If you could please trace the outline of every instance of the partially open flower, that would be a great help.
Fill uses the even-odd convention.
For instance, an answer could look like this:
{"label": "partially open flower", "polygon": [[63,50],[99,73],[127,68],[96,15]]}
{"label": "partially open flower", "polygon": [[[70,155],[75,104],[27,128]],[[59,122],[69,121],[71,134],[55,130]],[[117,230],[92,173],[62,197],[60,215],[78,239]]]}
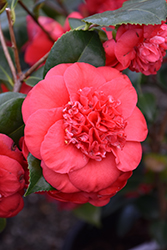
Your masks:
{"label": "partially open flower", "polygon": [[167,45],[167,25],[163,23],[164,24],[158,25],[133,25],[129,24],[127,25],[123,24],[118,28],[115,40],[111,39],[107,41],[103,44],[105,49],[106,57],[106,65],[114,67],[120,70],[123,70],[129,67],[133,71],[140,72],[146,75],[155,74],[160,68],[164,57],[166,53]]}
{"label": "partially open flower", "polygon": [[147,132],[147,128],[145,120],[140,110],[136,107],[137,99],[137,94],[128,77],[115,69],[108,67],[102,67],[96,68],[91,65],[84,63],[76,63],[72,64],[61,64],[51,69],[47,74],[44,80],[40,81],[29,93],[23,103],[23,107],[22,111],[25,124],[25,135],[24,139],[30,153],[41,160],[44,178],[57,190],[49,192],[51,196],[62,201],[68,201],[82,204],[88,202],[97,206],[102,206],[108,203],[111,197],[125,185],[132,172],[138,165],[141,159],[142,151],[140,142],[146,139]]}
{"label": "partially open flower", "polygon": [[[23,207],[23,202],[21,194],[24,188],[25,183],[24,176],[24,170],[22,166],[23,162],[24,163],[22,154],[19,150],[14,144],[13,140],[4,134],[0,134],[0,163],[1,161],[0,168],[0,217],[9,217],[13,216],[19,212]],[[6,205],[6,210],[5,208]]]}

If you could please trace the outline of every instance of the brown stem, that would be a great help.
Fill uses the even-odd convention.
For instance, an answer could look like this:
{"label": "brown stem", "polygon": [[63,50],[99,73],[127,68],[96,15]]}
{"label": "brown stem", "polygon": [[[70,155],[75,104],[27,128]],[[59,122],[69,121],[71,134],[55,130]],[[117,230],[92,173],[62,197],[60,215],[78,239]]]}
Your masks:
{"label": "brown stem", "polygon": [[14,88],[13,91],[16,92],[18,91],[20,83],[20,81],[21,80],[17,79],[17,76],[15,68],[13,62],[11,58],[5,42],[5,39],[2,31],[1,24],[0,22],[0,39],[3,50],[8,63],[13,77],[15,85],[14,84]]}
{"label": "brown stem", "polygon": [[23,3],[21,0],[18,1],[18,2],[22,7],[32,18],[38,25],[42,30],[48,37],[52,42],[56,42],[55,41],[48,32],[46,29],[45,31],[45,29],[38,21],[35,17],[28,9]]}
{"label": "brown stem", "polygon": [[22,74],[21,66],[20,64],[19,55],[16,43],[15,35],[14,34],[13,25],[11,17],[11,10],[8,8],[6,8],[6,10],[9,26],[9,30],[12,44],[13,52],[14,50],[14,55],[16,66],[17,71],[20,77]]}
{"label": "brown stem", "polygon": [[23,81],[25,79],[35,71],[47,58],[49,54],[49,52],[46,54],[39,60],[28,70],[27,71],[26,73],[21,76],[20,80]]}

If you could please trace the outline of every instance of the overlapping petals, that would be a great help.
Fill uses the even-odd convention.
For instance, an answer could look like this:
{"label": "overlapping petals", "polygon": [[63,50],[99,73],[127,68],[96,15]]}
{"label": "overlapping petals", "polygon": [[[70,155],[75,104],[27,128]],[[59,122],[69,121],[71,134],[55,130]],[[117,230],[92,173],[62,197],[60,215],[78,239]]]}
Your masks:
{"label": "overlapping petals", "polygon": [[1,161],[0,168],[0,217],[8,217],[15,216],[23,207],[23,200],[22,196],[24,192],[23,190],[25,185],[25,180],[24,175],[25,173],[23,167],[24,164],[24,160],[22,154],[19,150],[15,145],[12,139],[7,136],[4,134],[0,134],[0,163]]}
{"label": "overlapping petals", "polygon": [[160,68],[164,57],[166,53],[167,45],[167,26],[164,22],[160,25],[138,25],[124,24],[119,27],[117,31],[116,37],[114,40],[113,38],[109,40],[104,43],[104,47],[106,55],[106,64],[116,68],[120,70],[123,70],[129,67],[133,71],[140,72],[146,75],[155,74]]}
{"label": "overlapping petals", "polygon": [[137,94],[128,77],[124,75],[117,70],[109,67],[103,67],[95,68],[94,66],[84,63],[76,63],[72,64],[61,64],[51,69],[47,74],[44,80],[40,81],[28,94],[23,104],[22,109],[23,117],[25,124],[25,143],[29,152],[39,159],[40,159],[44,177],[56,190],[48,193],[57,200],[82,204],[88,202],[96,206],[102,206],[108,203],[111,197],[122,188],[124,187],[133,170],[137,167],[141,159],[142,151],[140,142],[146,139],[147,133],[147,126],[144,118],[140,110],[136,107],[137,99]]}

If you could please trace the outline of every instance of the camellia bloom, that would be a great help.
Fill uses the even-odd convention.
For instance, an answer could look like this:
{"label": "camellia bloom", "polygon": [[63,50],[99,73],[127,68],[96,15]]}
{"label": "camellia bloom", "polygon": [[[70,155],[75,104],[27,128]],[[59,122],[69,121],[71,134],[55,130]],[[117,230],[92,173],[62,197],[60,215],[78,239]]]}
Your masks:
{"label": "camellia bloom", "polygon": [[23,207],[23,201],[22,196],[25,183],[24,176],[24,170],[22,166],[24,162],[22,154],[19,150],[14,144],[13,140],[4,134],[0,134],[0,163],[1,161],[0,168],[0,217],[10,217],[16,215]]}
{"label": "camellia bloom", "polygon": [[115,10],[122,7],[123,3],[128,0],[85,0],[85,3],[82,3],[79,7],[79,9],[83,16],[87,16],[92,15],[97,13],[101,13],[105,11],[110,11]]}
{"label": "camellia bloom", "polygon": [[163,23],[164,24],[158,25],[132,25],[130,24],[126,25],[124,24],[119,27],[116,35],[116,39],[111,39],[107,41],[103,44],[105,50],[106,56],[106,64],[116,68],[120,70],[123,70],[129,67],[130,70],[143,73],[144,75],[156,74],[160,68],[164,57],[166,53],[167,45],[167,25]]}
{"label": "camellia bloom", "polygon": [[64,27],[59,24],[58,22],[53,19],[49,17],[41,16],[37,19],[42,27],[49,33],[53,40],[53,41],[49,39],[49,38],[41,28],[35,22],[31,17],[32,16],[27,16],[27,28],[29,41],[28,42],[25,46],[25,56],[24,58],[26,63],[32,65],[38,61],[41,58],[48,52],[49,52],[55,41],[60,37],[67,31],[71,29],[68,22],[68,18],[82,18],[81,14],[77,12],[73,12],[66,19]]}
{"label": "camellia bloom", "polygon": [[128,77],[117,70],[109,67],[103,67],[95,68],[94,66],[84,63],[76,63],[72,64],[61,64],[56,66],[49,70],[44,80],[40,81],[28,94],[23,103],[22,109],[23,117],[25,124],[25,135],[24,139],[30,153],[41,160],[41,165],[44,177],[56,190],[48,192],[51,196],[61,201],[68,201],[81,204],[88,202],[96,206],[102,206],[108,203],[111,197],[123,187],[132,173],[132,170],[136,168],[141,160],[142,150],[140,142],[146,139],[147,132],[147,128],[145,120],[140,110],[136,107],[137,99],[137,94]]}

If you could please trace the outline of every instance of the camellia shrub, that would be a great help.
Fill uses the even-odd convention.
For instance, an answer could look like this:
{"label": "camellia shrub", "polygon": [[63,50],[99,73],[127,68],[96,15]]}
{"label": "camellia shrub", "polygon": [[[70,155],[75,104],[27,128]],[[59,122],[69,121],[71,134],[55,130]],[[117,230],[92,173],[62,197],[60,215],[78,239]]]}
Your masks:
{"label": "camellia shrub", "polygon": [[[166,153],[167,119],[167,104],[166,99],[167,85],[167,62],[166,58],[167,42],[167,4],[165,0],[136,0],[78,1],[43,1],[5,0],[0,2],[0,163],[0,232],[3,228],[5,219],[16,215],[23,209],[24,203],[22,199],[33,193],[48,196],[48,200],[54,200],[66,203],[83,217],[92,222],[91,216],[100,222],[100,212],[117,210],[120,214],[118,225],[124,225],[128,232],[135,217],[133,213],[129,217],[124,214],[129,203],[140,217],[146,219],[149,225],[149,234],[165,249],[167,245],[165,237],[167,225],[167,202],[166,198],[167,186],[167,157]],[[91,211],[98,212],[98,216],[92,216]]]}

